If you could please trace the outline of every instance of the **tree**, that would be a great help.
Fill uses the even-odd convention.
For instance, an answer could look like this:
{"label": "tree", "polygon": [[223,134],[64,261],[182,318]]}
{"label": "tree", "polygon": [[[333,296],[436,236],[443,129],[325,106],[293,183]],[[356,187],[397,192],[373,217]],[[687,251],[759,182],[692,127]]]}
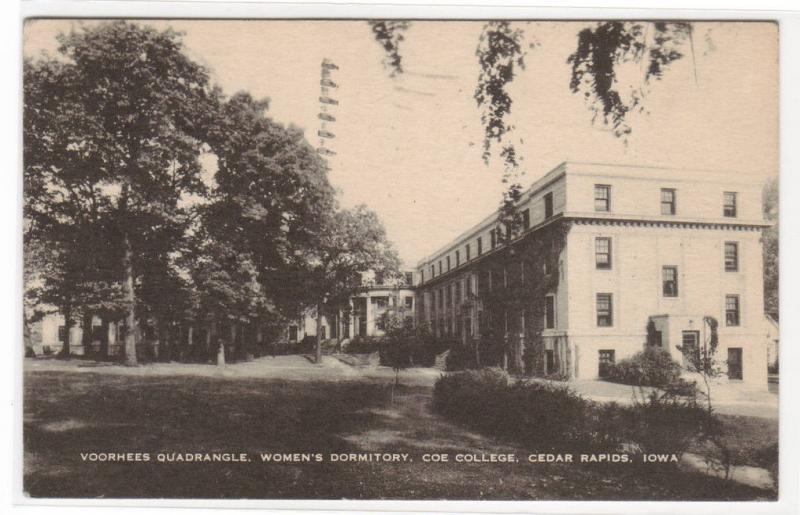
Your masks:
{"label": "tree", "polygon": [[303,269],[298,264],[298,258],[314,248],[327,218],[334,208],[335,193],[327,178],[327,167],[314,148],[305,140],[301,131],[294,127],[284,127],[265,116],[269,101],[254,99],[246,93],[238,93],[224,103],[214,129],[210,133],[211,148],[218,160],[217,187],[214,192],[213,202],[204,219],[217,235],[224,234],[227,242],[249,253],[258,274],[259,281],[279,309],[285,313],[296,313],[302,304],[304,291],[299,280],[291,280]]}
{"label": "tree", "polygon": [[763,212],[765,219],[775,224],[763,232],[762,237],[764,276],[764,311],[777,318],[779,310],[779,194],[777,178],[772,178],[765,185],[763,195]]}
{"label": "tree", "polygon": [[[49,185],[73,174],[81,175],[83,186],[95,202],[93,206],[112,228],[119,245],[120,280],[125,308],[125,361],[129,366],[137,364],[135,331],[137,298],[136,287],[143,265],[141,257],[149,255],[151,241],[175,242],[163,237],[163,231],[170,231],[181,225],[186,212],[178,203],[185,195],[203,195],[205,188],[200,178],[202,138],[216,109],[217,93],[210,88],[207,72],[184,55],[178,34],[170,29],[163,32],[123,21],[115,21],[84,28],[76,32],[59,35],[61,60],[47,59],[37,63],[26,62],[26,122],[26,201],[33,206],[50,203]],[[162,255],[170,250],[161,248]]]}
{"label": "tree", "polygon": [[296,264],[299,273],[293,275],[308,293],[306,297],[315,305],[317,313],[317,323],[315,361],[320,364],[322,358],[321,337],[322,315],[334,308],[346,305],[351,297],[365,287],[362,277],[363,272],[371,270],[388,278],[399,276],[400,261],[396,251],[387,239],[385,229],[376,214],[362,204],[354,208],[337,210],[326,219],[319,232],[319,241],[312,247],[308,248],[306,254],[297,256]]}

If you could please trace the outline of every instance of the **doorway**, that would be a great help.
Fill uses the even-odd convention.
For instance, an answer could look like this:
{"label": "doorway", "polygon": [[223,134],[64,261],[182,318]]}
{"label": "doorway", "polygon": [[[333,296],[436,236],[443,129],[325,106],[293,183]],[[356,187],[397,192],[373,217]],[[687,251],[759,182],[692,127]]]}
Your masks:
{"label": "doorway", "polygon": [[728,366],[728,378],[731,380],[743,380],[742,365],[742,348],[728,348],[728,358],[727,362]]}

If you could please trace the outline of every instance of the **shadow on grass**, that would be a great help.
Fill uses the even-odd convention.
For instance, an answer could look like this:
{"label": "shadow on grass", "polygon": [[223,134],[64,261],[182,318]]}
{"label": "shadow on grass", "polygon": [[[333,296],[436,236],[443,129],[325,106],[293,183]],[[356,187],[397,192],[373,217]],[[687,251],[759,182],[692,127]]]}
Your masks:
{"label": "shadow on grass", "polygon": [[[286,380],[189,376],[131,376],[98,372],[34,371],[25,373],[24,414],[24,488],[32,497],[331,499],[620,499],[752,500],[769,499],[772,493],[738,486],[709,477],[666,468],[649,468],[646,475],[633,466],[602,467],[526,463],[527,451],[464,429],[429,412],[431,388],[400,386],[390,403],[390,385],[371,381]],[[424,452],[516,452],[522,462],[506,464],[423,463],[420,457]],[[153,461],[158,452],[217,452],[248,453],[253,461],[241,463],[160,463]],[[335,452],[409,452],[413,463],[332,463],[326,456]],[[319,463],[261,463],[260,452],[321,452],[327,459]],[[151,454],[151,462],[83,462],[81,452],[145,452]]]}

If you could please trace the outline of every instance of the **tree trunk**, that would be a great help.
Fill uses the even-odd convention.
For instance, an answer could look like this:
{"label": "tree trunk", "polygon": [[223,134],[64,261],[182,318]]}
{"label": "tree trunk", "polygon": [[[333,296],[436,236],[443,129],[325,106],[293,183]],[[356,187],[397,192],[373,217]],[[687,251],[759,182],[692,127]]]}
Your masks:
{"label": "tree trunk", "polygon": [[242,355],[240,347],[237,343],[237,334],[238,322],[232,321],[230,329],[230,353],[233,358],[238,357]]}
{"label": "tree trunk", "polygon": [[189,325],[187,329],[187,352],[191,360],[195,356],[193,339],[194,333],[194,325]]}
{"label": "tree trunk", "polygon": [[214,338],[216,331],[216,320],[212,319],[209,324],[208,328],[206,332],[206,353],[207,359],[212,359],[212,346]]}
{"label": "tree trunk", "polygon": [[108,358],[109,352],[109,322],[106,317],[102,317],[101,321],[102,327],[101,332],[99,354],[102,358]]}
{"label": "tree trunk", "polygon": [[93,314],[87,310],[83,315],[82,320],[82,343],[84,352],[84,356],[89,356],[93,354],[93,346],[92,348],[93,339],[92,328]]}
{"label": "tree trunk", "polygon": [[126,305],[124,347],[124,361],[126,366],[138,366],[135,324],[135,299],[133,269],[132,265],[133,253],[129,237],[126,231],[123,241],[124,254],[123,259],[123,298]]}
{"label": "tree trunk", "polygon": [[62,344],[61,356],[64,358],[69,358],[71,354],[70,343],[71,345],[71,338],[72,314],[72,308],[70,304],[66,304],[63,308],[63,312],[64,322],[65,331],[64,340]]}
{"label": "tree trunk", "polygon": [[316,338],[315,361],[316,364],[321,364],[322,358],[322,350],[321,346],[322,342],[321,338],[322,326],[322,303],[318,303],[317,308],[316,331]]}

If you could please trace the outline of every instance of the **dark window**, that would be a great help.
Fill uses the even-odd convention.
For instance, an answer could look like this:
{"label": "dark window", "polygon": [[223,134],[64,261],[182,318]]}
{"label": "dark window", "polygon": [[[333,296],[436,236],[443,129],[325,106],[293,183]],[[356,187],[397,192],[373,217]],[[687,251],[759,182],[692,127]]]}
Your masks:
{"label": "dark window", "polygon": [[482,253],[482,239],[483,238],[479,237],[477,239],[477,254],[479,257]]}
{"label": "dark window", "polygon": [[553,216],[553,194],[554,193],[550,192],[544,195],[544,213],[545,219],[549,218]]}
{"label": "dark window", "polygon": [[529,228],[530,226],[530,213],[529,209],[526,209],[522,211],[522,225],[525,230]]}
{"label": "dark window", "polygon": [[738,272],[738,243],[734,242],[725,242],[725,272]]}
{"label": "dark window", "polygon": [[425,280],[424,275],[424,269],[420,269],[420,283],[424,283]]}
{"label": "dark window", "polygon": [[412,285],[413,283],[413,273],[411,272],[405,272],[405,281],[407,285]]}
{"label": "dark window", "polygon": [[673,266],[664,266],[662,269],[662,291],[664,297],[678,297],[678,282],[677,267]]}
{"label": "dark window", "polygon": [[442,262],[440,259],[438,262],[438,272],[440,276],[442,273]]}
{"label": "dark window", "polygon": [[596,269],[611,269],[611,239],[606,237],[600,237],[595,239]]}
{"label": "dark window", "polygon": [[438,305],[437,302],[437,294],[436,290],[432,290],[434,291],[431,291],[431,308],[432,312],[435,312]]}
{"label": "dark window", "polygon": [[457,281],[455,284],[455,306],[456,306],[460,305],[461,301],[461,281]]}
{"label": "dark window", "polygon": [[439,293],[439,306],[440,310],[443,310],[444,308],[444,289],[442,288],[440,288]]}
{"label": "dark window", "polygon": [[728,379],[739,380],[743,379],[742,370],[742,348],[728,348],[728,357],[727,361],[728,369]]}
{"label": "dark window", "polygon": [[547,295],[545,298],[545,329],[555,329],[555,306],[554,302],[555,298],[551,295]]}
{"label": "dark window", "polygon": [[465,260],[468,261],[471,259],[471,251],[470,246],[471,245],[467,244],[465,246]]}
{"label": "dark window", "polygon": [[553,270],[552,260],[553,259],[548,256],[547,255],[544,259],[543,264],[543,274],[547,276],[551,274]]}
{"label": "dark window", "polygon": [[407,309],[412,309],[413,305],[413,297],[409,296],[407,296],[404,298],[405,306]]}
{"label": "dark window", "polygon": [[447,290],[446,306],[449,308],[453,305],[453,285],[452,283],[448,285]]}
{"label": "dark window", "polygon": [[66,340],[66,329],[64,325],[58,327],[58,338],[60,342],[64,343]]}
{"label": "dark window", "polygon": [[615,362],[615,350],[598,350],[599,367],[598,372],[599,377],[604,378],[608,377],[609,373],[610,365],[613,365]]}
{"label": "dark window", "polygon": [[435,268],[433,264],[430,265],[431,278],[434,278],[435,276]]}
{"label": "dark window", "polygon": [[726,326],[739,326],[740,320],[740,310],[739,295],[726,295]]}
{"label": "dark window", "polygon": [[725,217],[737,217],[737,194],[734,192],[724,192],[723,197],[724,197],[723,204],[723,213]]}
{"label": "dark window", "polygon": [[446,258],[447,267],[447,271],[450,271],[451,269],[451,259],[449,255]]}
{"label": "dark window", "polygon": [[495,229],[490,230],[490,246],[492,250],[496,248],[497,242],[497,233]]}
{"label": "dark window", "polygon": [[289,341],[295,342],[298,338],[298,327],[294,325],[290,325],[292,326],[289,326]]}
{"label": "dark window", "polygon": [[594,190],[594,207],[595,211],[601,212],[605,212],[610,211],[610,186],[606,185],[595,185]]}
{"label": "dark window", "polygon": [[460,266],[460,251],[458,250],[455,251],[456,261],[456,267]]}
{"label": "dark window", "polygon": [[472,283],[473,281],[472,276],[468,276],[466,280],[466,293],[467,297],[471,296],[473,292],[472,287]]}
{"label": "dark window", "polygon": [[384,273],[382,272],[375,272],[375,281],[377,285],[383,285],[384,283]]}
{"label": "dark window", "polygon": [[[320,335],[322,340],[326,339],[326,327],[322,325],[320,329],[321,331]],[[382,330],[382,327],[381,328]]]}
{"label": "dark window", "polygon": [[611,327],[613,323],[612,295],[608,293],[598,293],[596,296],[597,320],[597,327]]}
{"label": "dark window", "polygon": [[661,188],[661,214],[666,215],[674,215],[676,212],[676,193],[674,189]]}
{"label": "dark window", "polygon": [[555,372],[555,355],[554,350],[545,350],[545,374],[550,374]]}

